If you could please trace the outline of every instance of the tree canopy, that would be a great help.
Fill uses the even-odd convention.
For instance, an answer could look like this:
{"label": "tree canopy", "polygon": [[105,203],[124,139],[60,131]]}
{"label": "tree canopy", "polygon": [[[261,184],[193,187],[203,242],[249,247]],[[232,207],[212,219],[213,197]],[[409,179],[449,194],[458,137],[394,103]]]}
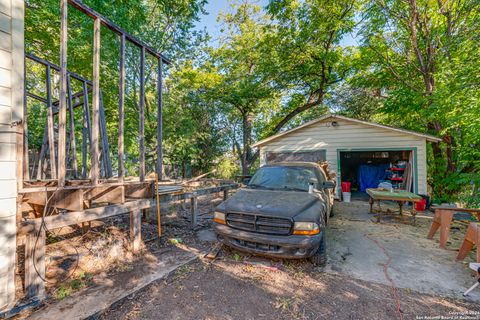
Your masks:
{"label": "tree canopy", "polygon": [[[164,99],[164,154],[170,177],[205,173],[215,168],[225,176],[250,173],[258,164],[258,152],[250,147],[254,142],[329,112],[333,112],[438,136],[443,142],[429,146],[429,184],[435,197],[446,200],[464,200],[472,204],[479,202],[476,187],[480,182],[480,73],[479,44],[480,4],[477,0],[290,0],[270,1],[263,6],[253,1],[232,1],[228,10],[220,14],[217,20],[222,29],[218,43],[212,42],[206,31],[196,31],[195,24],[205,11],[206,0],[161,1],[155,0],[103,1],[89,0],[85,3],[172,59],[173,63],[166,72]],[[59,9],[57,0],[28,0],[26,14],[26,50],[58,64],[59,40]],[[116,105],[118,97],[118,39],[107,30],[102,30],[102,86],[112,146],[115,155],[118,112]],[[127,111],[125,116],[127,167],[129,174],[135,174],[138,152],[136,131],[138,127],[138,48],[127,47]],[[92,21],[72,10],[69,20],[69,69],[91,79],[92,61]],[[146,86],[146,114],[147,168],[154,168],[155,153],[155,61],[147,59]],[[40,148],[43,127],[39,116],[31,133],[32,148]],[[30,89],[41,94],[44,90],[39,77],[29,75],[27,83]],[[31,102],[29,112],[41,112],[41,107]],[[346,45],[346,38],[356,45]],[[34,74],[35,66],[28,67]]]}

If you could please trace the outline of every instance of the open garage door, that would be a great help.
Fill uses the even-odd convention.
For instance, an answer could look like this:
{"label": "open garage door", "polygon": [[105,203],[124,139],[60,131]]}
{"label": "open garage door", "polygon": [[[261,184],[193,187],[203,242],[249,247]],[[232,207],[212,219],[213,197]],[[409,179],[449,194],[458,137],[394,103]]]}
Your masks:
{"label": "open garage door", "polygon": [[314,151],[288,152],[267,152],[266,155],[267,164],[282,162],[318,162],[326,160],[326,150],[316,150]]}
{"label": "open garage door", "polygon": [[414,175],[415,169],[413,161],[413,152],[410,150],[392,150],[370,151],[340,151],[339,156],[341,181],[350,182],[352,187],[352,191],[358,191],[365,192],[366,188],[376,188],[380,182],[388,182],[392,184],[394,188],[397,188],[415,192],[414,187]]}

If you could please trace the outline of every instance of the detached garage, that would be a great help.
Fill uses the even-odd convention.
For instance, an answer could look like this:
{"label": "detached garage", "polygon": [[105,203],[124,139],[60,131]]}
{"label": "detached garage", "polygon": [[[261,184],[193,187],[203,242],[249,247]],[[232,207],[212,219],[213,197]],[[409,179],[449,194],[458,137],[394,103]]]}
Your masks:
{"label": "detached garage", "polygon": [[328,161],[330,165],[331,170],[337,172],[337,180],[339,187],[341,181],[347,181],[351,183],[353,190],[363,191],[367,188],[377,187],[379,182],[390,182],[395,187],[421,194],[427,194],[427,181],[426,142],[439,143],[441,139],[428,135],[337,115],[327,115],[285,132],[280,133],[258,142],[254,146],[260,148],[260,160],[262,165],[288,161],[307,161],[311,162]]}

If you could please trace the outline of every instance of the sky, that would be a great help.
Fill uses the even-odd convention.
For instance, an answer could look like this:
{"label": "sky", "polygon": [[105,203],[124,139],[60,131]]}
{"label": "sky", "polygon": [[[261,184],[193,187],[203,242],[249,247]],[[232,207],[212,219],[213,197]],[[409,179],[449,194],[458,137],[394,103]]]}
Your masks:
{"label": "sky", "polygon": [[[230,9],[230,1],[222,0],[210,0],[205,7],[205,11],[209,14],[202,15],[199,22],[197,22],[196,29],[198,30],[202,30],[206,29],[208,33],[211,37],[210,45],[215,46],[217,45],[217,41],[220,35],[221,25],[217,22],[217,18],[220,12],[228,12]],[[357,45],[357,41],[350,35],[346,35],[341,42],[341,46],[350,46]],[[267,6],[268,0],[257,0],[256,3],[262,7]]]}

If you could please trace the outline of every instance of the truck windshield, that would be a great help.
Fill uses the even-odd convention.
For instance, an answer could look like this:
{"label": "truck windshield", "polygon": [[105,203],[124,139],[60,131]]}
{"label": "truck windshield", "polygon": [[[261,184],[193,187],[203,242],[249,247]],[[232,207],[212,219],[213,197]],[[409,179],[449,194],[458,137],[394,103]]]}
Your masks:
{"label": "truck windshield", "polygon": [[271,167],[264,167],[259,169],[252,178],[248,186],[251,188],[260,188],[278,190],[285,190],[308,191],[310,183],[318,184],[318,180],[313,168],[288,166],[273,166]]}

